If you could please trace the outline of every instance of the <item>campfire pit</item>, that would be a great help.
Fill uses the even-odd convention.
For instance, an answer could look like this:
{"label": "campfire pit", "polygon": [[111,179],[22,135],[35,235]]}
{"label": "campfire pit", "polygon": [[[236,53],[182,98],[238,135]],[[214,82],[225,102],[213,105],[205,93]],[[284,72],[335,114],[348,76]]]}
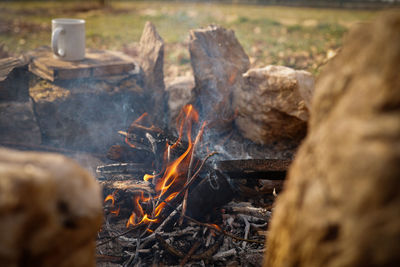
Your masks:
{"label": "campfire pit", "polygon": [[[272,193],[275,188],[279,190],[291,159],[226,160],[212,159],[218,152],[207,152],[202,136],[209,130],[206,123],[200,123],[198,113],[191,104],[182,109],[179,126],[179,136],[173,140],[156,127],[148,123],[146,113],[135,120],[126,132],[121,132],[127,145],[111,147],[108,157],[114,160],[128,159],[132,161],[136,158],[141,160],[146,159],[141,154],[153,154],[141,163],[127,162],[98,166],[97,173],[104,190],[106,220],[98,240],[98,264],[112,262],[127,265],[183,265],[188,262],[207,265],[211,263],[224,265],[229,261],[260,264],[263,253],[265,236],[273,198]],[[270,187],[269,192],[264,186],[269,183]]]}

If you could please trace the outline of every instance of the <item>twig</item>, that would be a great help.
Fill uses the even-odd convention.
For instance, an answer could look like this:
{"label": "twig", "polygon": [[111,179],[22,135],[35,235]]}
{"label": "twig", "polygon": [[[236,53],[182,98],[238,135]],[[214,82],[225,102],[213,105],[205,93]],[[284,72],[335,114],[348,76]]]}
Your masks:
{"label": "twig", "polygon": [[[214,225],[206,223],[203,223],[192,218],[186,215],[183,215],[186,219],[195,223],[202,226],[215,230],[227,236],[239,241],[245,241],[251,243],[265,244],[264,243],[264,242],[257,240],[253,240],[241,238],[234,235]],[[172,206],[167,202],[166,201],[167,205]]]}
{"label": "twig", "polygon": [[181,191],[178,194],[175,198],[175,199],[191,185],[195,180],[202,169],[206,161],[211,157],[219,153],[217,152],[211,152],[204,158],[200,166],[197,171],[193,175],[189,181],[185,183],[185,185]]}
{"label": "twig", "polygon": [[234,235],[230,233],[225,231],[226,230],[222,230],[225,235],[234,239],[238,241],[245,241],[251,243],[253,243],[264,244],[265,242],[257,240],[253,240],[241,238]]}
{"label": "twig", "polygon": [[166,242],[159,234],[155,234],[156,239],[159,241],[160,245],[164,247],[167,251],[173,255],[174,255],[180,258],[184,258],[185,255],[180,251],[178,250],[174,247]]}
{"label": "twig", "polygon": [[[223,235],[221,235],[216,243],[207,250],[202,253],[194,255],[191,256],[191,259],[196,260],[207,259],[211,258],[213,254],[217,251],[223,240]],[[160,244],[171,254],[175,256],[180,258],[184,258],[186,256],[182,252],[178,250],[173,246],[169,244],[158,234],[156,234],[156,237]]]}
{"label": "twig", "polygon": [[182,266],[184,266],[186,263],[191,257],[201,244],[201,242],[200,241],[196,241],[192,247],[183,259],[180,264]]}
{"label": "twig", "polygon": [[236,254],[236,249],[232,248],[232,249],[226,251],[220,252],[214,255],[212,258],[214,261],[220,260],[234,255]]}
{"label": "twig", "polygon": [[161,133],[163,132],[160,128],[156,127],[153,125],[150,127],[143,126],[135,123],[132,123],[129,128],[127,135],[130,135],[128,134],[134,130],[132,129],[140,129],[148,132],[152,132]]}
{"label": "twig", "polygon": [[181,205],[180,205],[172,212],[171,212],[169,216],[155,229],[153,233],[146,237],[142,239],[142,246],[140,247],[145,247],[148,243],[154,240],[156,234],[158,234],[162,231],[164,230],[165,225],[167,225],[172,219],[176,214],[178,212],[177,210],[181,208]]}
{"label": "twig", "polygon": [[96,247],[102,246],[103,245],[111,241],[112,241],[121,236],[123,236],[127,234],[132,232],[141,226],[142,225],[137,225],[132,228],[126,231],[115,236],[111,237],[108,239],[98,244],[96,244]]}
{"label": "twig", "polygon": [[[206,123],[204,122],[196,137],[192,148],[190,161],[189,163],[187,175],[187,181],[189,181],[191,177],[194,160],[194,156],[195,152],[204,130]],[[187,203],[188,193],[188,189],[186,189],[185,192],[184,198],[182,204],[182,215],[183,215],[186,213]],[[182,216],[181,216],[179,220],[179,224],[182,225],[183,221],[183,216]]]}
{"label": "twig", "polygon": [[196,260],[206,259],[210,259],[212,256],[218,249],[222,243],[224,239],[224,237],[222,234],[217,241],[217,242],[207,250],[202,253],[195,255],[192,256],[191,259]]}
{"label": "twig", "polygon": [[[244,216],[240,216],[245,223],[245,230],[244,239],[248,239],[248,235],[250,230],[250,223],[248,221]],[[243,242],[242,247],[244,250],[245,246],[246,248],[247,242]]]}
{"label": "twig", "polygon": [[123,266],[127,267],[131,266],[135,266],[134,265],[138,258],[139,253],[140,239],[140,238],[141,237],[137,238],[136,243],[136,248],[135,253],[131,255],[128,261]]}

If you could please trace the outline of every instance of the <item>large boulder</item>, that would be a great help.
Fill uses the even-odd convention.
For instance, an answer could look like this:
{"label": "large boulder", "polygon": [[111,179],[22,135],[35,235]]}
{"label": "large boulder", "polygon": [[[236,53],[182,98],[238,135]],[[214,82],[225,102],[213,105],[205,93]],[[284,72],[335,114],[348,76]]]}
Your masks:
{"label": "large boulder", "polygon": [[386,13],[373,24],[363,25],[349,35],[340,54],[327,65],[317,82],[312,105],[309,132],[307,137],[301,146],[290,169],[283,193],[279,196],[273,213],[270,231],[268,235],[266,257],[264,266],[283,267],[350,266],[354,267],[377,266],[400,266],[400,116],[400,13]]}
{"label": "large boulder", "polygon": [[206,28],[190,31],[190,37],[189,48],[191,59],[191,63],[195,78],[194,100],[195,104],[203,118],[209,122],[209,126],[220,132],[227,131],[231,129],[234,116],[234,111],[232,107],[232,93],[237,87],[241,86],[242,80],[242,74],[248,70],[250,65],[249,60],[233,31],[216,26],[210,26]]}
{"label": "large boulder", "polygon": [[140,84],[140,79],[137,74],[126,74],[99,79],[79,80],[69,80],[58,83],[51,83],[44,80],[40,80],[30,88],[30,94],[34,102],[34,108],[38,123],[40,127],[44,143],[54,146],[58,146],[81,150],[94,151],[105,153],[111,145],[123,140],[118,134],[118,130],[127,130],[133,119],[140,116],[147,108],[145,95]]}
{"label": "large boulder", "polygon": [[242,135],[256,143],[263,144],[284,139],[301,140],[304,136],[306,131],[312,94],[314,89],[314,79],[310,72],[295,70],[287,67],[270,65],[263,68],[251,69],[243,75],[244,79],[243,86],[237,88],[234,94],[233,106],[237,112],[235,123]]}
{"label": "large boulder", "polygon": [[102,222],[102,202],[100,188],[95,179],[73,161],[60,155],[47,153],[19,152],[4,149],[0,149],[0,230],[0,266],[34,266],[51,267],[55,266],[64,267],[74,266],[81,267],[95,267],[95,239]]}

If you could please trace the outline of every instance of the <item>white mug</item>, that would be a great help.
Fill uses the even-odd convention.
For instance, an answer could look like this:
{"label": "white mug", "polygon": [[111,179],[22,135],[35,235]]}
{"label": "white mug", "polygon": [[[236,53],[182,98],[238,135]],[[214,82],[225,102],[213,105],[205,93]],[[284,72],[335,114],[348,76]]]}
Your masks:
{"label": "white mug", "polygon": [[74,61],[83,60],[85,57],[85,20],[80,19],[58,18],[52,20],[52,39],[51,44],[53,52],[55,57],[62,60],[70,61]]}

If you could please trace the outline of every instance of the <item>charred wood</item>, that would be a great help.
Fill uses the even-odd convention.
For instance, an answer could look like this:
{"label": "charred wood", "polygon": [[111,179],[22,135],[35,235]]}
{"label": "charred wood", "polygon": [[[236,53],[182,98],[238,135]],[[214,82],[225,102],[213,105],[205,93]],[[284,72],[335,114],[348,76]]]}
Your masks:
{"label": "charred wood", "polygon": [[248,160],[233,160],[219,161],[217,164],[217,169],[229,176],[232,179],[252,179],[250,178],[258,179],[279,180],[283,180],[286,176],[286,172],[292,160],[282,159],[250,159]]}
{"label": "charred wood", "polygon": [[154,154],[147,150],[141,150],[132,148],[132,147],[120,145],[114,145],[112,146],[111,146],[107,154],[107,158],[114,161],[123,162],[148,163],[154,161]]}
{"label": "charred wood", "polygon": [[206,216],[211,214],[215,209],[224,205],[231,201],[234,197],[234,192],[231,187],[228,181],[224,175],[217,171],[210,170],[200,183],[189,193],[188,197],[187,208],[187,212],[188,216],[197,220],[204,220]]}

